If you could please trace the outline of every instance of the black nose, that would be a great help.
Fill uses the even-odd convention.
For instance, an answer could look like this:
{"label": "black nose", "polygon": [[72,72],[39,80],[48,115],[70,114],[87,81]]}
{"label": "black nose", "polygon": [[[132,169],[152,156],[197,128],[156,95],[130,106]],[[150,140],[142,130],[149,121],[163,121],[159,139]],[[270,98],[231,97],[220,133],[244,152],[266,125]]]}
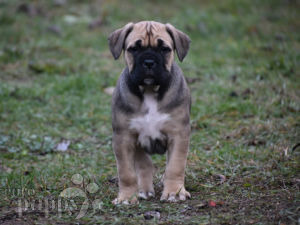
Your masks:
{"label": "black nose", "polygon": [[150,59],[146,59],[145,61],[144,59],[143,66],[145,68],[150,69],[154,68],[156,64],[154,60]]}

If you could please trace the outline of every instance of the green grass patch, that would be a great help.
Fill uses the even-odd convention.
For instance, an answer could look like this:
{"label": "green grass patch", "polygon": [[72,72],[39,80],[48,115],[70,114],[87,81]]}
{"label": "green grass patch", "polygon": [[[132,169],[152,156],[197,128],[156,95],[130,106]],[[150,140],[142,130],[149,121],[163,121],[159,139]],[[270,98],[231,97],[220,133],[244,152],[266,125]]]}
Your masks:
{"label": "green grass patch", "polygon": [[[9,224],[29,223],[56,224],[211,224],[299,224],[300,149],[299,144],[300,98],[299,63],[300,57],[299,2],[279,0],[261,1],[256,0],[202,1],[191,0],[185,1],[140,1],[134,0],[94,1],[39,1],[1,0],[0,5],[0,190],[0,223]],[[188,81],[192,95],[191,125],[192,129],[190,151],[186,173],[186,189],[191,192],[192,199],[179,204],[161,203],[159,199],[162,189],[160,181],[165,165],[165,156],[152,156],[156,167],[155,183],[156,197],[149,201],[142,201],[137,206],[114,206],[111,202],[118,192],[116,165],[111,145],[112,130],[111,125],[110,96],[104,93],[104,89],[114,85],[124,65],[122,60],[114,61],[108,49],[107,38],[109,34],[129,21],[152,20],[171,23],[188,34],[192,40],[191,48],[187,58],[180,64]],[[62,213],[57,210],[60,193],[68,187],[78,188],[84,192],[89,201],[89,207],[84,217],[76,219],[84,200],[79,198],[75,203],[63,201]],[[20,199],[22,205],[27,201],[34,206],[34,210],[24,208],[21,218],[16,209]],[[69,141],[68,150],[63,152],[55,150],[62,141]],[[71,181],[74,174],[80,174],[84,179],[77,184]],[[45,213],[45,198],[55,206]],[[42,211],[37,207],[42,202]]]}

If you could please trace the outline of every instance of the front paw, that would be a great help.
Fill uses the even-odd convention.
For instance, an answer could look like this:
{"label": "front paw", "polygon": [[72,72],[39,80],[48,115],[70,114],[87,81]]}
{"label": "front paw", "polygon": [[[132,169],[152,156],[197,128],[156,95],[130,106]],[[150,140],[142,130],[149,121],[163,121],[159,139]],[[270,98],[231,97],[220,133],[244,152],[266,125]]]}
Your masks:
{"label": "front paw", "polygon": [[155,197],[155,195],[154,191],[139,191],[138,197],[141,199],[149,200],[147,199],[151,198]]}
{"label": "front paw", "polygon": [[125,205],[134,204],[138,204],[138,199],[136,193],[131,194],[127,194],[119,193],[118,197],[111,202],[115,205],[117,205],[121,204]]}
{"label": "front paw", "polygon": [[185,189],[184,185],[166,185],[164,188],[162,195],[160,199],[162,201],[167,201],[171,202],[184,201],[187,199],[185,198],[191,198],[191,196],[189,192],[185,190]]}

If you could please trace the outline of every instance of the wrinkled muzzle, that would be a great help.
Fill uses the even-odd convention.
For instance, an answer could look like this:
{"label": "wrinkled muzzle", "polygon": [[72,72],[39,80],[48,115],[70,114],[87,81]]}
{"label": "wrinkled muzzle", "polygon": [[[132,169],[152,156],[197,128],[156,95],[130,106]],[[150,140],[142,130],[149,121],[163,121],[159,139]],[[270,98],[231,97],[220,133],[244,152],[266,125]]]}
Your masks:
{"label": "wrinkled muzzle", "polygon": [[133,72],[137,77],[139,85],[144,85],[148,86],[155,85],[159,85],[161,78],[162,75],[164,71],[163,62],[162,57],[153,51],[153,50],[150,49],[145,51],[138,55],[135,59],[135,66],[133,70]]}

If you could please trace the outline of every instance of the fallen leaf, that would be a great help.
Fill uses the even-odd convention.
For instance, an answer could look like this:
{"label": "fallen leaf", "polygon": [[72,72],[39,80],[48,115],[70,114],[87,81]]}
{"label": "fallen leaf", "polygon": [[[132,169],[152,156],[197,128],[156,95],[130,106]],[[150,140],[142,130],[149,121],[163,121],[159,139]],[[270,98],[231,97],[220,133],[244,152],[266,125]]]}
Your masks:
{"label": "fallen leaf", "polygon": [[68,150],[68,146],[69,146],[71,142],[68,140],[63,140],[62,142],[57,145],[56,150],[59,151],[67,151]]}
{"label": "fallen leaf", "polygon": [[209,206],[212,207],[216,207],[216,202],[212,200],[211,199],[208,203]]}

